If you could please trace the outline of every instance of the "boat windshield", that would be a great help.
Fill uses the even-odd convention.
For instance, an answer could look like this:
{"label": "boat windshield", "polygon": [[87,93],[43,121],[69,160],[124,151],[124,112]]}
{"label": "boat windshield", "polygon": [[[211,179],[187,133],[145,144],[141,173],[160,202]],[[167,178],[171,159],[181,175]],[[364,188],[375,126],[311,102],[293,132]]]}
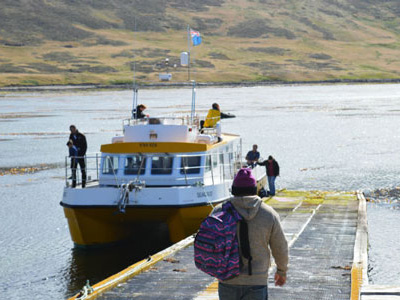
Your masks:
{"label": "boat windshield", "polygon": [[181,168],[180,173],[183,174],[199,174],[200,172],[201,156],[189,156],[187,157],[182,157],[181,162]]}
{"label": "boat windshield", "polygon": [[169,156],[154,156],[152,157],[151,174],[154,175],[163,175],[172,174],[173,157]]}
{"label": "boat windshield", "polygon": [[118,172],[118,168],[119,162],[118,164],[119,158],[119,157],[115,155],[111,156],[112,155],[109,155],[104,158],[104,160],[102,172],[104,174],[115,174]]}
{"label": "boat windshield", "polygon": [[124,170],[124,174],[127,175],[131,175],[138,174],[143,175],[145,172],[146,157],[137,155],[133,155],[131,156],[127,156],[125,159]]}

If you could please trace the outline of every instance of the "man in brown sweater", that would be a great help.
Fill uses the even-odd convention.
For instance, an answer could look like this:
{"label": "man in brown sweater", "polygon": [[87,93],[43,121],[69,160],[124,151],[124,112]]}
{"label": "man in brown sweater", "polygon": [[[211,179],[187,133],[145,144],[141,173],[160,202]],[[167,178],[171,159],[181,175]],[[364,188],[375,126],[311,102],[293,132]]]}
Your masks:
{"label": "man in brown sweater", "polygon": [[[247,221],[250,249],[252,260],[252,271],[250,276],[248,270],[248,261],[242,254],[240,250],[241,264],[240,275],[231,279],[219,282],[218,292],[220,300],[245,299],[264,300],[268,299],[268,270],[270,266],[270,259],[271,251],[277,266],[277,271],[275,275],[275,285],[282,286],[285,284],[288,261],[288,246],[280,221],[279,216],[273,208],[264,203],[257,195],[256,181],[250,170],[252,169],[242,168],[238,173],[233,181],[232,190],[233,197],[229,200],[242,217]],[[222,206],[218,206],[214,209],[213,213],[220,210]]]}

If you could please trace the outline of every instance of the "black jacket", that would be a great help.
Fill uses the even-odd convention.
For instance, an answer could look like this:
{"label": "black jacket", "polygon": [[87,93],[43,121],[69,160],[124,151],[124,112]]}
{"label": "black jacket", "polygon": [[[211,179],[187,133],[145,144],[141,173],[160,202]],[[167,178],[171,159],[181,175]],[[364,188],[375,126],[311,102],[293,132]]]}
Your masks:
{"label": "black jacket", "polygon": [[85,136],[77,130],[74,135],[71,132],[69,139],[72,140],[73,144],[78,150],[78,156],[83,156],[86,154],[87,148],[87,144]]}
{"label": "black jacket", "polygon": [[142,111],[138,108],[141,106],[137,106],[135,111],[134,114],[134,119],[141,119],[146,117],[146,116],[143,111]]}
{"label": "black jacket", "polygon": [[280,172],[279,165],[276,160],[272,160],[273,167],[274,173],[273,175],[268,174],[268,167],[269,163],[268,160],[266,160],[260,163],[259,162],[256,164],[261,165],[266,167],[266,172],[268,176],[279,176],[279,170]]}

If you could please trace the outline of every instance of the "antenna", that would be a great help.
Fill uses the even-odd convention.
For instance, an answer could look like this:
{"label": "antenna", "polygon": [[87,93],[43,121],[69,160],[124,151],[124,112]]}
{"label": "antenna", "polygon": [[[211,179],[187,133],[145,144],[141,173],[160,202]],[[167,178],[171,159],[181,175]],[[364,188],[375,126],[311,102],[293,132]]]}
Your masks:
{"label": "antenna", "polygon": [[192,97],[191,114],[191,124],[193,125],[195,114],[195,108],[196,92],[196,83],[193,79],[192,81]]}
{"label": "antenna", "polygon": [[[133,96],[132,115],[132,119],[136,119],[138,100],[138,90],[136,80],[136,65],[134,47],[133,49]],[[133,39],[133,43],[135,39],[136,25],[136,17],[134,17],[134,24]]]}

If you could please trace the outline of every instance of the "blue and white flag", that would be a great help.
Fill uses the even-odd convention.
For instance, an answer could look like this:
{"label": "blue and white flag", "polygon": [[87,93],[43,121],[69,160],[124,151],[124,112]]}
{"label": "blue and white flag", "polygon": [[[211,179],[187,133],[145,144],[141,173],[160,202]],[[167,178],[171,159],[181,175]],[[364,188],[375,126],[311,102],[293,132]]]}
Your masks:
{"label": "blue and white flag", "polygon": [[197,31],[195,31],[191,29],[190,32],[190,33],[192,40],[193,46],[197,46],[201,44],[202,40],[202,39],[199,32]]}

